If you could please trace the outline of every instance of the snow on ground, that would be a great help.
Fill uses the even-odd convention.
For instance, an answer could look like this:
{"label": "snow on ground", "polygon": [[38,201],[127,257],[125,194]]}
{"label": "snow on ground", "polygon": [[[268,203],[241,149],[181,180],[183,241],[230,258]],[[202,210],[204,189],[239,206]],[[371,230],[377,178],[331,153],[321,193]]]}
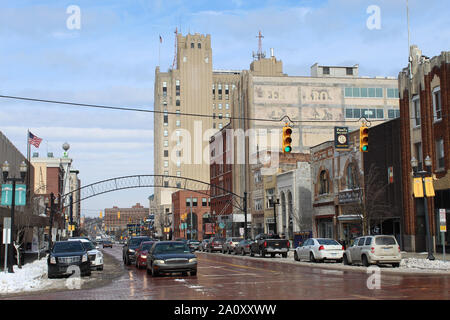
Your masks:
{"label": "snow on ground", "polygon": [[[68,278],[54,279],[48,279],[47,274],[47,259],[43,258],[44,259],[37,260],[32,263],[26,264],[20,269],[16,266],[14,266],[14,273],[6,273],[3,271],[0,272],[0,295],[21,292],[25,292],[38,291],[52,289],[64,289],[73,288],[74,283],[72,277]],[[81,284],[86,280],[81,279]]]}
{"label": "snow on ground", "polygon": [[400,266],[402,268],[412,269],[433,270],[446,271],[450,271],[450,261],[436,260],[431,261],[426,259],[408,258],[404,259],[402,259]]}

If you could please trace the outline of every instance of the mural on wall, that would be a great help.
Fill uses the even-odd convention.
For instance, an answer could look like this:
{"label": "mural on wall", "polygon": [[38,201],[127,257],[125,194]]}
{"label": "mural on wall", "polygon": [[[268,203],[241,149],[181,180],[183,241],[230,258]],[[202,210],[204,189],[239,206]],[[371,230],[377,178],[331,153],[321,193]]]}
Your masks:
{"label": "mural on wall", "polygon": [[298,104],[298,91],[297,87],[293,86],[285,86],[263,85],[254,85],[254,104],[271,104],[275,103],[280,104]]}

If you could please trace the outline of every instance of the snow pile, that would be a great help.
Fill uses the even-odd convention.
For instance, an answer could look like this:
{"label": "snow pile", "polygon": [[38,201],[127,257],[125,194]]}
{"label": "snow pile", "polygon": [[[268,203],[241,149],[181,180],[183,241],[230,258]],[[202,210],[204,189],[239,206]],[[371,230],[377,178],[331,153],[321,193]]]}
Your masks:
{"label": "snow pile", "polygon": [[[23,292],[37,291],[49,289],[68,289],[68,281],[74,280],[69,278],[55,279],[48,279],[47,274],[47,259],[43,258],[43,259],[32,262],[34,263],[26,264],[20,269],[16,266],[14,266],[14,273],[5,273],[4,271],[0,272],[0,295],[12,293]],[[85,280],[81,279],[81,283]]]}
{"label": "snow pile", "polygon": [[404,268],[413,269],[431,270],[444,271],[450,271],[450,261],[436,260],[431,261],[427,259],[408,258],[406,259],[402,259],[400,266],[400,267]]}

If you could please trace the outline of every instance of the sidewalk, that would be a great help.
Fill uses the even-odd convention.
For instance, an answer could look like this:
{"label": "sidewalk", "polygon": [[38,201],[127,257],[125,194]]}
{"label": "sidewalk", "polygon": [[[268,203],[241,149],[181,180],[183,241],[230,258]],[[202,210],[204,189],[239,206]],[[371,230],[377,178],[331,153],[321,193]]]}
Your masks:
{"label": "sidewalk", "polygon": [[[401,252],[403,260],[404,259],[412,258],[419,259],[427,259],[428,253],[426,252],[416,253],[418,252],[407,252],[403,251]],[[439,260],[444,261],[444,257],[442,253],[443,252],[439,253],[433,253],[433,255],[435,258],[435,260]],[[450,253],[447,253],[446,251],[445,260],[446,262],[450,262]]]}

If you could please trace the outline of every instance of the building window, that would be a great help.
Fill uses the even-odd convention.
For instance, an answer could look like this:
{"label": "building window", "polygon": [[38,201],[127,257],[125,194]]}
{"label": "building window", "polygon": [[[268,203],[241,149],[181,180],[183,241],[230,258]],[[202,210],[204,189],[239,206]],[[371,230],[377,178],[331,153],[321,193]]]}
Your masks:
{"label": "building window", "polygon": [[329,184],[327,172],[324,170],[322,171],[321,171],[319,179],[319,194],[325,194],[329,193]]}
{"label": "building window", "polygon": [[436,162],[438,171],[439,170],[441,170],[445,168],[445,164],[444,159],[445,161],[444,145],[444,141],[442,138],[436,141],[436,157],[437,162]]}
{"label": "building window", "polygon": [[165,109],[163,117],[164,126],[167,126],[168,124],[168,113]]}
{"label": "building window", "polygon": [[230,117],[230,114],[228,113],[226,113],[225,117],[228,118]]}
{"label": "building window", "polygon": [[181,187],[181,182],[176,182],[176,187],[180,189]]}
{"label": "building window", "polygon": [[168,187],[169,186],[169,182],[168,181],[164,181],[164,187]]}
{"label": "building window", "polygon": [[221,129],[222,129],[223,125],[222,123],[219,123],[218,128]]}
{"label": "building window", "polygon": [[168,150],[164,150],[164,157],[168,157]]}
{"label": "building window", "polygon": [[213,125],[213,129],[216,129],[216,123],[214,121]]}
{"label": "building window", "polygon": [[164,175],[167,176],[169,176],[169,171],[164,171]]}
{"label": "building window", "polygon": [[180,120],[176,120],[176,126],[179,127],[181,126],[181,121]]}
{"label": "building window", "polygon": [[207,207],[207,198],[202,198],[202,207]]}
{"label": "building window", "polygon": [[222,104],[218,104],[218,109],[222,110],[220,109],[222,109]]}
{"label": "building window", "polygon": [[377,109],[376,112],[376,117],[379,119],[383,119],[384,117],[384,110],[382,109]]}
{"label": "building window", "polygon": [[353,109],[346,109],[346,118],[353,118]]}
{"label": "building window", "polygon": [[176,106],[180,106],[181,104],[180,100],[178,97],[176,100]]}
{"label": "building window", "polygon": [[387,88],[387,98],[397,98],[398,100],[399,96],[399,90],[396,88]]}
{"label": "building window", "polygon": [[222,85],[220,84],[218,84],[218,100],[221,100],[222,98]]}
{"label": "building window", "polygon": [[177,160],[176,165],[178,168],[181,166],[181,161]]}
{"label": "building window", "polygon": [[169,165],[169,163],[166,159],[164,162],[164,167],[168,167]]}
{"label": "building window", "polygon": [[357,177],[357,171],[355,165],[352,163],[350,163],[347,167],[346,179],[347,189],[354,189],[358,187],[359,187],[359,185]]}
{"label": "building window", "polygon": [[164,144],[163,142],[164,147],[168,147],[169,145],[168,140],[164,140]]}
{"label": "building window", "polygon": [[191,43],[191,48],[195,48],[195,47],[194,43]]}
{"label": "building window", "polygon": [[266,201],[267,209],[269,209],[273,208],[273,206],[270,201],[274,199],[275,189],[273,188],[266,190]]}
{"label": "building window", "polygon": [[180,116],[180,110],[176,110],[176,115],[177,117]]}
{"label": "building window", "polygon": [[415,125],[417,127],[421,125],[420,107],[420,100],[419,96],[415,96],[414,98],[413,96],[413,104],[414,108],[413,109],[414,113]]}
{"label": "building window", "polygon": [[346,74],[349,75],[353,75],[353,68],[346,68]]}
{"label": "building window", "polygon": [[229,107],[229,105],[228,102],[225,106],[225,110],[226,108],[228,111]]}
{"label": "building window", "polygon": [[198,199],[197,198],[193,198],[192,205],[193,207],[197,207],[198,203]]}
{"label": "building window", "polygon": [[212,84],[212,91],[213,101],[215,98],[215,84]]}
{"label": "building window", "polygon": [[433,101],[434,117],[434,122],[442,120],[442,113],[441,94],[440,87],[438,87],[433,90]]}
{"label": "building window", "polygon": [[177,177],[181,177],[181,171],[177,171],[176,174]]}
{"label": "building window", "polygon": [[168,130],[164,130],[164,134],[163,132],[164,137],[167,137],[168,135]]}
{"label": "building window", "polygon": [[222,119],[223,118],[223,114],[221,113],[219,113],[218,116],[219,119]]}
{"label": "building window", "polygon": [[391,109],[392,110],[388,110],[388,118],[391,119],[400,117],[400,112],[399,110]]}
{"label": "building window", "polygon": [[190,207],[191,205],[191,198],[186,198],[186,207]]}
{"label": "building window", "polygon": [[198,43],[198,49],[201,49],[201,43]]}
{"label": "building window", "polygon": [[182,155],[182,151],[181,150],[177,150],[176,153],[176,157],[181,157]]}
{"label": "building window", "polygon": [[330,75],[330,68],[328,67],[323,67],[323,75]]}

